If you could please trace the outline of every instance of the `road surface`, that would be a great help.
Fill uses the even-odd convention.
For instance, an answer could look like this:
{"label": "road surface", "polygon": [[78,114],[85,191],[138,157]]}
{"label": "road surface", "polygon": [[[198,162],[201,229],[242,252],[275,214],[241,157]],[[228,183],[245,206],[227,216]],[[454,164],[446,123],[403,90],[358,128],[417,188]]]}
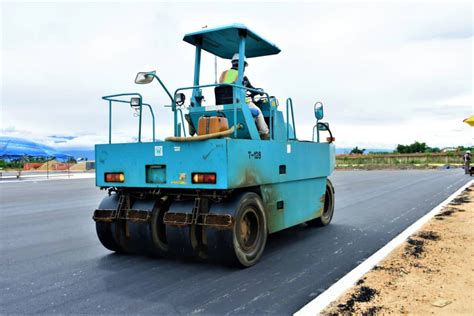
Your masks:
{"label": "road surface", "polygon": [[96,313],[225,314],[292,314],[384,245],[399,233],[470,180],[461,169],[453,170],[393,171],[340,171],[331,176],[336,192],[336,209],[332,224],[327,227],[315,229],[301,225],[270,236],[262,260],[254,267],[238,270],[211,264],[113,254],[102,247],[96,237],[92,213],[106,193],[94,187],[94,179],[59,180],[17,183],[0,182],[1,211],[0,218],[0,313]]}

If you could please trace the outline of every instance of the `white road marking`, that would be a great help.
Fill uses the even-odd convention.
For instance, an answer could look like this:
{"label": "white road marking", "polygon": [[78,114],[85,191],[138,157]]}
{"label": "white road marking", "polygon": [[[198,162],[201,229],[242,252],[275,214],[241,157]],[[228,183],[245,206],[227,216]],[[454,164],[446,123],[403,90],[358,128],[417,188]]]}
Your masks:
{"label": "white road marking", "polygon": [[445,206],[461,193],[463,191],[474,183],[474,180],[471,180],[421,218],[406,229],[388,243],[335,283],[325,291],[294,314],[296,316],[317,315],[323,310],[332,302],[342,295],[345,291],[351,287],[365,274],[369,271],[409,237],[418,230]]}
{"label": "white road marking", "polygon": [[[28,175],[22,176],[25,178],[16,179],[16,176],[9,178],[4,177],[0,179],[0,184],[16,183],[33,182],[49,181],[56,180],[73,180],[78,179],[95,178],[95,173],[79,173],[77,174],[73,173],[68,176],[67,174],[55,175],[49,175],[49,178],[46,177],[46,175]],[[9,180],[13,178],[15,180]]]}

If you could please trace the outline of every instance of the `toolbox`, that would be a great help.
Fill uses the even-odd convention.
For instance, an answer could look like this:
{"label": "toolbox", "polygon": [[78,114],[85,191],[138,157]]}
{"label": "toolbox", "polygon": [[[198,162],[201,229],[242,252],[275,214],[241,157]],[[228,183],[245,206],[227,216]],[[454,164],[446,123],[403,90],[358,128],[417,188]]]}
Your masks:
{"label": "toolbox", "polygon": [[201,116],[198,121],[198,132],[197,130],[198,135],[204,135],[216,133],[228,130],[229,129],[228,125],[228,121],[226,117],[220,116]]}

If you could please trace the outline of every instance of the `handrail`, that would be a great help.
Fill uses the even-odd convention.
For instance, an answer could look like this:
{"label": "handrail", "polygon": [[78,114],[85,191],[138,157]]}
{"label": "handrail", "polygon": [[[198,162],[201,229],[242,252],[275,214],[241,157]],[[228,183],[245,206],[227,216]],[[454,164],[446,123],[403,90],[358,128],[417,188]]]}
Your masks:
{"label": "handrail", "polygon": [[110,95],[106,96],[103,96],[102,99],[110,101],[114,101],[118,102],[129,103],[129,101],[126,101],[118,99],[111,99],[115,97],[128,96],[137,96],[141,99],[143,99],[141,94],[139,93],[121,93],[119,94]]}
{"label": "handrail", "polygon": [[294,117],[293,104],[292,99],[290,98],[288,98],[286,102],[286,111],[287,129],[287,140],[289,140],[289,108],[291,108],[292,125],[293,129],[293,134],[294,138],[292,139],[296,139],[296,134]]}
{"label": "handrail", "polygon": [[155,118],[151,105],[146,103],[141,104],[144,105],[148,107],[150,111],[152,118],[152,129],[153,141],[154,143],[156,139],[155,136]]}
{"label": "handrail", "polygon": [[[267,100],[271,100],[269,94],[263,90],[261,90],[245,87],[240,85],[223,83],[216,83],[214,84],[210,84],[193,86],[183,87],[176,89],[174,93],[175,97],[179,91],[188,90],[193,90],[201,88],[215,87],[220,86],[229,86],[254,92],[265,95],[267,98]],[[273,139],[273,122],[274,110],[270,103],[270,121],[269,119],[270,138]],[[233,103],[234,113],[234,122],[235,124],[237,113],[237,108],[235,103]],[[237,129],[234,130],[234,137],[238,136],[237,135]],[[176,130],[177,119],[175,116],[175,128]],[[175,100],[173,98],[173,105],[175,104]]]}
{"label": "handrail", "polygon": [[183,113],[181,108],[177,108],[176,111],[178,111],[180,113],[181,121],[184,137],[188,137],[186,135],[186,131],[184,122],[184,118]]}
{"label": "handrail", "polygon": [[320,140],[319,129],[317,129],[318,127],[318,121],[313,127],[312,138],[313,143],[314,141],[314,134],[316,128],[317,130],[317,142],[319,143]]}
{"label": "handrail", "polygon": [[222,83],[219,83],[215,84],[211,84],[192,86],[184,87],[176,89],[174,95],[176,95],[178,91],[196,89],[200,88],[204,88],[220,86],[230,86],[255,92],[261,94],[259,93],[266,95],[269,99],[269,97],[268,93],[263,90],[261,90],[250,88],[244,86],[233,84]]}
{"label": "handrail", "polygon": [[314,142],[314,131],[316,128],[317,134],[317,143],[321,142],[320,141],[320,131],[319,127],[320,125],[324,126],[327,131],[328,131],[330,135],[330,139],[329,143],[332,143],[334,139],[331,131],[329,127],[328,123],[319,122],[319,119],[313,127],[312,141]]}
{"label": "handrail", "polygon": [[139,117],[139,134],[138,141],[141,142],[142,106],[146,106],[149,108],[152,118],[152,123],[153,143],[156,140],[155,135],[155,118],[153,110],[150,104],[142,103],[143,98],[142,98],[141,94],[137,93],[120,93],[122,94],[117,94],[105,96],[102,97],[103,100],[109,101],[109,144],[112,144],[111,140],[112,136],[111,134],[112,126],[112,102],[125,103],[130,104],[130,101],[121,100],[116,97],[131,96],[137,96],[140,98]]}

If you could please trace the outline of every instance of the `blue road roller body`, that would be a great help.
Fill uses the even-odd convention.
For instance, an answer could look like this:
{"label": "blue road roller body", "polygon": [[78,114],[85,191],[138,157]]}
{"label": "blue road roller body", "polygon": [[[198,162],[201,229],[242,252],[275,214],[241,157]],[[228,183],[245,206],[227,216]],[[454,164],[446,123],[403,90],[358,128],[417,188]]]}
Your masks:
{"label": "blue road roller body", "polygon": [[[322,122],[323,108],[320,102],[308,107],[308,114],[317,116],[311,141],[297,140],[292,100],[288,98],[283,107],[274,96],[262,89],[249,88],[243,85],[244,59],[279,54],[278,48],[240,23],[228,26],[203,30],[185,35],[184,40],[196,47],[193,86],[176,89],[172,95],[155,72],[137,73],[136,84],[160,83],[169,98],[174,117],[174,131],[163,141],[155,139],[153,107],[145,102],[139,93],[124,93],[102,97],[109,103],[109,143],[96,145],[96,185],[109,192],[94,213],[98,237],[104,246],[112,251],[174,257],[192,257],[247,267],[256,263],[264,252],[267,235],[303,223],[313,226],[324,226],[330,224],[334,209],[334,189],[328,177],[334,171],[335,157],[334,139],[327,122]],[[202,49],[226,60],[239,53],[238,76],[235,83],[199,84]],[[138,112],[139,124],[137,143],[114,143],[112,131],[112,109],[118,103],[128,104]],[[248,102],[253,102],[260,110],[269,129],[268,137],[263,138],[257,128],[254,111],[249,108]],[[152,140],[142,141],[142,118],[146,115],[152,115],[153,135]],[[215,104],[203,106],[204,90],[215,95]],[[219,130],[212,130],[214,122],[219,122]],[[184,91],[193,94],[187,102]]]}

